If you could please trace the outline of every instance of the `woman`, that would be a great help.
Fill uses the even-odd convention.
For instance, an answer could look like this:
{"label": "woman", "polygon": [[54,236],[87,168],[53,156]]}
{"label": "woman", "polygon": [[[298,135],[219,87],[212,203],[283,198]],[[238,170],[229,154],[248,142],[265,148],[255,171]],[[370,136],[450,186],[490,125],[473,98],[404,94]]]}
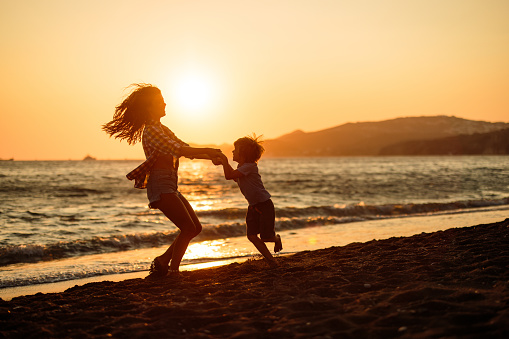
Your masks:
{"label": "woman", "polygon": [[191,239],[201,232],[202,226],[190,204],[177,190],[177,174],[180,156],[192,158],[215,159],[221,154],[221,150],[210,148],[199,148],[191,147],[176,137],[174,133],[159,121],[165,114],[165,103],[161,92],[158,88],[148,84],[133,84],[134,89],[122,103],[116,107],[113,120],[103,125],[103,130],[110,135],[133,144],[141,140],[146,157],[146,161],[126,175],[129,180],[135,180],[135,187],[142,189],[147,188],[147,194],[149,201],[149,207],[158,209],[179,228],[180,232],[171,245],[164,254],[155,258],[151,265],[149,278],[160,278],[166,276],[169,268],[170,275],[178,275],[181,261]]}

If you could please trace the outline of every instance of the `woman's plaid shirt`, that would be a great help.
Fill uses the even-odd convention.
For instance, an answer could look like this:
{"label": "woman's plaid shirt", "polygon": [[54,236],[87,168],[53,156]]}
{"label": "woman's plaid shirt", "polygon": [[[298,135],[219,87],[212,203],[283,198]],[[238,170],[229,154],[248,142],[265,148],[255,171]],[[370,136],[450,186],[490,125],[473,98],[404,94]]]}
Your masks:
{"label": "woman's plaid shirt", "polygon": [[136,181],[135,182],[134,188],[145,189],[150,171],[150,170],[160,154],[169,155],[174,158],[173,164],[176,171],[178,168],[178,159],[180,156],[180,149],[184,146],[188,146],[188,144],[178,139],[170,129],[159,122],[157,122],[145,125],[142,137],[142,143],[146,158],[146,161],[126,175],[127,179]]}

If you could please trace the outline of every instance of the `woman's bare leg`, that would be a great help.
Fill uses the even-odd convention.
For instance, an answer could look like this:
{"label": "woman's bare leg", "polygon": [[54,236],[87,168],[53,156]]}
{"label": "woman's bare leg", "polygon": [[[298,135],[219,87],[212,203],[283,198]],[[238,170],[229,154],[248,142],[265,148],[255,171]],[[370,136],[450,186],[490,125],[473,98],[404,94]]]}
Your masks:
{"label": "woman's bare leg", "polygon": [[165,251],[165,253],[158,257],[157,257],[163,266],[167,266],[170,262],[173,254],[173,250],[175,246],[175,243],[178,238],[179,234],[173,241],[169,248]]}
{"label": "woman's bare leg", "polygon": [[159,258],[160,263],[167,266],[171,258],[170,270],[178,270],[183,256],[191,239],[201,231],[201,224],[195,225],[195,221],[192,219],[197,219],[196,215],[191,207],[192,214],[190,214],[188,209],[190,206],[188,202],[184,198],[177,194],[162,194],[161,199],[158,204],[158,209],[162,211],[168,219],[172,221],[181,231],[166,252],[161,256]]}
{"label": "woman's bare leg", "polygon": [[[195,212],[189,202],[181,195],[179,195],[180,200],[182,201],[188,212],[195,226],[196,233],[193,237],[193,238],[201,232],[202,228],[202,226]],[[178,236],[177,236],[172,243],[170,247],[166,250],[164,254],[158,257],[158,260],[165,266],[169,264],[172,258],[173,252],[174,246],[175,248],[175,243],[177,240]]]}
{"label": "woman's bare leg", "polygon": [[202,226],[194,210],[190,204],[184,196],[180,195],[179,196],[180,200],[182,201],[194,223],[195,227],[195,233],[196,233],[193,237],[193,238],[197,236],[202,230]]}

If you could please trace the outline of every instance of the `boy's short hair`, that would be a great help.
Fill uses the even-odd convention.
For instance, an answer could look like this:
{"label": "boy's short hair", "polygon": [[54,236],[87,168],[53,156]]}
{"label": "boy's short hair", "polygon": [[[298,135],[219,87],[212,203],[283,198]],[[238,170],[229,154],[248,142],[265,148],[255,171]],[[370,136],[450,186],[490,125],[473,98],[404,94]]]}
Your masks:
{"label": "boy's short hair", "polygon": [[241,156],[244,158],[246,162],[252,162],[256,163],[261,157],[264,151],[264,147],[261,145],[263,142],[260,138],[260,136],[252,135],[254,136],[248,136],[238,139],[234,142],[234,146],[238,148],[240,157]]}

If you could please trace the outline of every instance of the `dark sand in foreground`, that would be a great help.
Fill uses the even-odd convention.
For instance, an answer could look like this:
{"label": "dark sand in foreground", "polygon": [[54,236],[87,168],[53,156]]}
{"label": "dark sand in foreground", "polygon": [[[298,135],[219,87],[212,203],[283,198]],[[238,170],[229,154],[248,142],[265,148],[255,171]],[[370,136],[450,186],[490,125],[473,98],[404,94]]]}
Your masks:
{"label": "dark sand in foreground", "polygon": [[509,218],[502,222],[409,237],[375,241],[300,253],[291,256],[278,258],[279,268],[269,270],[261,260],[183,273],[180,279],[168,278],[155,282],[139,279],[116,282],[102,282],[73,287],[64,292],[18,297],[10,301],[0,301],[0,335],[19,338],[62,337],[88,338],[92,337],[231,338],[509,338]]}

